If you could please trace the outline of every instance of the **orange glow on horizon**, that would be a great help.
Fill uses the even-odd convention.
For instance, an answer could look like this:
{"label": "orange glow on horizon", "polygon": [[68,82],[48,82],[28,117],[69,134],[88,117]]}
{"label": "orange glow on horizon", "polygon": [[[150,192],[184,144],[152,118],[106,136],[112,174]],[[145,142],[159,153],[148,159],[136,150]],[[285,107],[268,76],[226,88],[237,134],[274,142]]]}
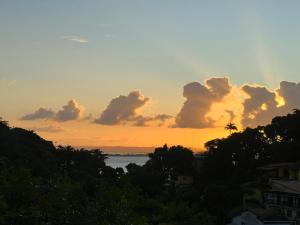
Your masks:
{"label": "orange glow on horizon", "polygon": [[[121,126],[105,126],[94,124],[87,122],[80,122],[80,129],[78,122],[68,122],[64,124],[64,129],[60,132],[53,132],[37,131],[37,133],[47,140],[53,141],[55,145],[70,145],[76,147],[80,146],[93,147],[98,147],[106,146],[110,147],[114,146],[131,147],[148,147],[146,151],[151,151],[151,147],[159,147],[165,144],[170,146],[175,145],[180,145],[191,148],[194,151],[200,151],[204,150],[204,144],[210,140],[227,136],[228,134],[223,127],[202,129],[177,128],[161,127],[143,127]],[[13,121],[15,126],[31,129],[30,128],[35,126],[33,125],[23,121]],[[41,123],[35,122],[37,127]],[[60,124],[54,124],[58,126]]]}

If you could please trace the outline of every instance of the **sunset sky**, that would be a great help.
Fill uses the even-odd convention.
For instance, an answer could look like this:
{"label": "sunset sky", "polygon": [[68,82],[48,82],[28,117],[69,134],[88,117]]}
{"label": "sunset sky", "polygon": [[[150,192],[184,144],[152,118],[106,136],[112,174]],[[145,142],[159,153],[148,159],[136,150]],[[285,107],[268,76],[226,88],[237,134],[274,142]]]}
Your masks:
{"label": "sunset sky", "polygon": [[12,125],[34,130],[43,137],[53,141],[57,144],[93,147],[107,146],[144,147],[160,146],[166,143],[170,145],[180,144],[198,150],[203,149],[203,144],[210,139],[227,136],[224,126],[230,121],[236,123],[240,129],[266,124],[275,116],[285,114],[300,106],[300,75],[300,56],[299,1],[237,1],[127,0],[53,0],[49,1],[33,0],[20,1],[14,0],[0,0],[0,115]]}

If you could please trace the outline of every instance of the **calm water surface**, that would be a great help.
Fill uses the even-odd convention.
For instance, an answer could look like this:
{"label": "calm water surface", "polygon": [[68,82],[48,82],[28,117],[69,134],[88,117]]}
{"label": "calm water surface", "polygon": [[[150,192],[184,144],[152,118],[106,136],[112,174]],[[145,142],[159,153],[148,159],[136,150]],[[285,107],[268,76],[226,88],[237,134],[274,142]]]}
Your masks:
{"label": "calm water surface", "polygon": [[133,155],[127,156],[118,155],[114,156],[108,156],[108,157],[105,162],[106,162],[107,165],[112,167],[115,168],[120,167],[124,169],[126,169],[126,166],[131,163],[134,163],[138,165],[144,165],[145,163],[149,158],[149,157],[145,155],[146,156],[137,156]]}

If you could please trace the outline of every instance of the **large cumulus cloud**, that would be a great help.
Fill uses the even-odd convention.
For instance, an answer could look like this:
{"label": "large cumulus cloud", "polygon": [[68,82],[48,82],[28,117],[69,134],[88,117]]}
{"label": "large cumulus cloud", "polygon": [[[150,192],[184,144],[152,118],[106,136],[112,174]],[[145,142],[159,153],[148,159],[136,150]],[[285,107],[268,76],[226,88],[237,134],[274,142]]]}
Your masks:
{"label": "large cumulus cloud", "polygon": [[241,89],[250,97],[245,100],[243,105],[244,109],[242,120],[241,122],[244,127],[248,126],[252,127],[270,122],[271,120],[276,114],[278,110],[277,106],[276,97],[275,93],[270,91],[265,87],[245,85]]}
{"label": "large cumulus cloud", "polygon": [[231,85],[229,83],[228,78],[212,78],[206,81],[205,86],[197,82],[193,82],[184,86],[183,96],[187,99],[175,119],[175,123],[174,127],[187,128],[206,128],[214,126],[214,121],[206,116],[209,111],[212,104],[220,101],[229,93],[231,89]]}
{"label": "large cumulus cloud", "polygon": [[42,107],[35,111],[22,117],[21,120],[50,120],[60,122],[79,120],[91,120],[95,123],[105,125],[118,125],[147,126],[157,126],[168,125],[179,128],[202,128],[223,127],[230,121],[235,123],[240,127],[253,127],[270,123],[273,117],[290,113],[293,109],[300,108],[300,83],[282,81],[277,89],[272,90],[265,86],[246,84],[239,86],[231,85],[228,78],[225,77],[221,78],[210,78],[203,84],[196,82],[188,83],[183,89],[184,103],[175,117],[164,114],[147,115],[141,111],[149,104],[151,98],[143,96],[141,92],[137,91],[133,91],[126,95],[121,95],[111,100],[107,106],[96,119],[92,119],[92,115],[83,117],[84,107],[79,104],[75,100],[71,100],[58,111]]}
{"label": "large cumulus cloud", "polygon": [[245,84],[241,86],[233,86],[229,83],[228,78],[211,78],[206,81],[205,86],[195,81],[184,86],[183,96],[187,99],[175,119],[175,123],[173,127],[186,128],[209,128],[223,126],[230,121],[232,121],[241,127],[255,127],[261,125],[265,125],[271,122],[272,118],[289,113],[296,109],[300,109],[300,83],[282,81],[277,89],[272,90],[265,86],[257,85]]}
{"label": "large cumulus cloud", "polygon": [[84,107],[79,104],[74,100],[70,100],[67,104],[63,106],[61,110],[58,111],[55,117],[55,120],[62,122],[73,120],[77,120],[77,119],[81,118],[82,115],[84,111]]}
{"label": "large cumulus cloud", "polygon": [[153,116],[154,117],[148,116],[144,116],[139,114],[139,110],[143,108],[150,100],[150,98],[144,96],[138,91],[134,91],[125,96],[126,95],[121,95],[111,100],[107,107],[102,113],[99,118],[95,119],[95,123],[105,125],[114,125],[127,124],[129,123],[136,126],[147,126],[147,123],[153,121],[158,121],[163,122],[169,118],[169,116],[164,114]]}
{"label": "large cumulus cloud", "polygon": [[284,99],[285,103],[285,105],[284,106],[286,112],[295,108],[299,108],[300,106],[300,83],[296,83],[292,82],[283,81],[280,83],[280,87],[277,91],[280,96]]}
{"label": "large cumulus cloud", "polygon": [[[254,127],[260,125],[264,125],[271,122],[272,118],[276,116],[283,115],[292,112],[292,110],[300,107],[300,83],[296,83],[292,82],[282,81],[278,89],[273,91],[268,90],[266,87],[262,87],[247,85],[243,86],[242,89],[248,96],[245,100],[243,106],[244,106],[244,110],[241,123],[242,123],[243,127]],[[281,99],[281,102],[278,102],[278,99]]]}
{"label": "large cumulus cloud", "polygon": [[150,99],[146,97],[145,97],[138,91],[134,91],[128,94],[128,96],[120,95],[120,96],[113,99],[111,101],[104,111],[102,113],[100,117],[95,120],[96,123],[107,125],[113,125],[125,123],[126,121],[130,121],[135,119],[137,116],[137,110],[143,107]]}
{"label": "large cumulus cloud", "polygon": [[53,120],[59,122],[63,122],[80,119],[84,111],[84,107],[82,106],[74,100],[70,100],[67,104],[62,107],[62,109],[57,112],[55,112],[51,109],[47,109],[42,107],[40,108],[36,111],[32,113],[26,115],[20,118],[22,120],[31,120],[48,119]]}

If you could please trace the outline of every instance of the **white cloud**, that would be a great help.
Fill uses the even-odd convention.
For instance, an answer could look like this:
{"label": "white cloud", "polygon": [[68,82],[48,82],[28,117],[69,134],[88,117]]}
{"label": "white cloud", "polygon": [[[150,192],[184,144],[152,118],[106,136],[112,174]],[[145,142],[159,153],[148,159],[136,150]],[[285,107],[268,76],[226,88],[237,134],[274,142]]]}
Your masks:
{"label": "white cloud", "polygon": [[103,37],[108,38],[114,38],[116,36],[112,34],[107,33],[103,35],[105,36]]}
{"label": "white cloud", "polygon": [[88,43],[88,39],[82,37],[74,36],[61,36],[61,38],[65,40],[79,43],[83,44]]}

